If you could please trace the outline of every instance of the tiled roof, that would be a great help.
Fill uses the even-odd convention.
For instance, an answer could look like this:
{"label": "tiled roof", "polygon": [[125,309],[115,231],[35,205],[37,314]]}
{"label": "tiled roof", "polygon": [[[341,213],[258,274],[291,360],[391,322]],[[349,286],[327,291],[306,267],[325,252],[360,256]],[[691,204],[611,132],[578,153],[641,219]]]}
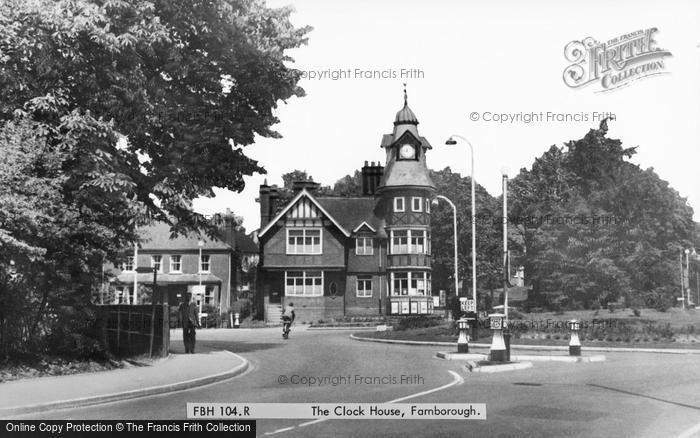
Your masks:
{"label": "tiled roof", "polygon": [[203,250],[209,250],[215,249],[224,250],[231,250],[231,246],[219,239],[211,239],[204,235],[199,235],[192,233],[186,236],[182,234],[171,240],[170,226],[162,221],[149,226],[139,228],[138,233],[142,240],[139,247],[145,250],[159,250],[163,249],[172,250],[199,250],[198,243],[201,239],[204,243]]}
{"label": "tiled roof", "polygon": [[259,248],[253,239],[252,233],[247,235],[242,232],[236,232],[235,237],[235,243],[236,247],[240,252],[245,253],[259,253]]}
{"label": "tiled roof", "polygon": [[372,197],[319,197],[315,198],[328,212],[328,213],[347,230],[355,230],[361,223],[366,222],[382,236],[384,232],[384,222],[375,214],[376,200]]}
{"label": "tiled roof", "polygon": [[391,161],[387,166],[384,173],[380,187],[405,186],[425,186],[435,188],[433,181],[430,178],[426,169],[425,165],[422,161],[408,160]]}

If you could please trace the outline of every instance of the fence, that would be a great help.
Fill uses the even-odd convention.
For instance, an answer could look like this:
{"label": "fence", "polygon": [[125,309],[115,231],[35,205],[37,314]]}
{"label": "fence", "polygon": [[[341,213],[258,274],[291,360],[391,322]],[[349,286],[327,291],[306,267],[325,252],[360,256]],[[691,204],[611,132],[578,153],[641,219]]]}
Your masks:
{"label": "fence", "polygon": [[169,309],[166,303],[153,305],[104,305],[98,306],[101,310],[104,334],[110,352],[120,357],[142,355],[148,355],[152,357],[167,357],[169,350]]}

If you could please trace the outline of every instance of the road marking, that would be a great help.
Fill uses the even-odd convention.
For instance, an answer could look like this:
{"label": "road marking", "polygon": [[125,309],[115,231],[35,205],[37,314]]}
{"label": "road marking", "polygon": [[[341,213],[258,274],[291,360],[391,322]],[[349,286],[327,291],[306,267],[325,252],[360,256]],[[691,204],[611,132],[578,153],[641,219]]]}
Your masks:
{"label": "road marking", "polygon": [[696,406],[673,401],[652,396],[633,392],[611,387],[595,384],[590,383],[586,386],[590,386],[617,392],[629,395],[645,398],[687,408],[698,410],[700,410],[700,407]]}
{"label": "road marking", "polygon": [[700,436],[700,423],[699,423],[694,426],[686,430],[680,434],[677,438],[687,438],[696,437]]}
{"label": "road marking", "polygon": [[[453,371],[449,370],[447,371],[455,378],[449,383],[439,387],[413,394],[392,400],[384,403],[387,404],[395,403],[406,400],[419,397],[425,395],[443,390],[451,387],[460,385],[464,383],[464,380],[461,375]],[[265,433],[265,435],[272,435],[294,429],[295,427],[299,427],[299,428],[323,422],[329,420],[328,418],[321,418],[313,420],[294,426],[288,427]]]}

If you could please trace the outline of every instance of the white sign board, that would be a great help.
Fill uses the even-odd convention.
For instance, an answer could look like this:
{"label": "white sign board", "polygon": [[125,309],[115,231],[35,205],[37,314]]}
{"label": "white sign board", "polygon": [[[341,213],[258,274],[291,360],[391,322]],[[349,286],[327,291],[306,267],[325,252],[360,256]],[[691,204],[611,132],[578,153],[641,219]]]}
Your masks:
{"label": "white sign board", "polygon": [[193,295],[200,294],[202,295],[205,294],[206,288],[205,290],[206,286],[204,285],[192,285],[191,288],[191,292]]}

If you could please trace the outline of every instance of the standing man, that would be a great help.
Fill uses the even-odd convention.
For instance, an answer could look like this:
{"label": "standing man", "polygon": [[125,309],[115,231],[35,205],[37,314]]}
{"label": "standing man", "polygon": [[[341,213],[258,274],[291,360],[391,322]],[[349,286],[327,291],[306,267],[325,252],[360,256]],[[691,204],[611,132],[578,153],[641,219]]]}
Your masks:
{"label": "standing man", "polygon": [[180,304],[179,311],[179,315],[183,330],[183,340],[185,348],[185,354],[194,353],[195,348],[196,334],[195,330],[199,325],[199,320],[198,307],[190,292],[185,294],[185,300]]}

